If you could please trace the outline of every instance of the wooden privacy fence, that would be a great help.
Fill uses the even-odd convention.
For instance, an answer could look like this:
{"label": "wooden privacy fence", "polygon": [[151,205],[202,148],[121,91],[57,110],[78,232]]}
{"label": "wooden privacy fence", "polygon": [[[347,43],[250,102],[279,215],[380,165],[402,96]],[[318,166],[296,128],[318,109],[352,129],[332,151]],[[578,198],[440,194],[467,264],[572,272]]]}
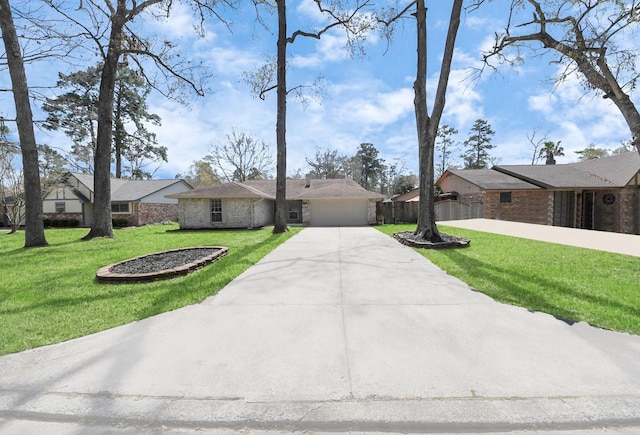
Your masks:
{"label": "wooden privacy fence", "polygon": [[481,218],[483,217],[483,204],[479,202],[474,202],[469,205],[461,203],[457,201],[449,200],[435,203],[436,221],[455,220]]}
{"label": "wooden privacy fence", "polygon": [[[417,223],[419,205],[418,202],[386,202],[384,203],[378,203],[378,221],[385,223]],[[479,218],[483,218],[483,204],[478,202],[468,205],[460,203],[457,201],[448,200],[446,201],[440,201],[435,203],[436,220],[440,221]]]}

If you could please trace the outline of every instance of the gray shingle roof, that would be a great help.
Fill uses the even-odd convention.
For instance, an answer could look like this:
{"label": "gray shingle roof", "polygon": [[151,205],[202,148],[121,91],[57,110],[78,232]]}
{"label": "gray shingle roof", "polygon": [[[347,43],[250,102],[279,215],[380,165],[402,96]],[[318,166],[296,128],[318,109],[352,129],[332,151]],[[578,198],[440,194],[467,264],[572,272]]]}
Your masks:
{"label": "gray shingle roof", "polygon": [[[286,196],[288,200],[317,199],[352,199],[356,198],[365,199],[383,199],[384,195],[368,191],[351,179],[312,179],[309,186],[305,188],[306,180],[290,179],[286,181]],[[224,183],[168,196],[172,198],[261,198],[275,199],[276,193],[276,180],[250,180],[242,183]]]}
{"label": "gray shingle roof", "polygon": [[606,180],[620,187],[626,186],[629,182],[640,170],[640,154],[635,151],[609,157],[589,160],[572,164],[572,166],[582,171],[588,172],[596,176]]}
{"label": "gray shingle roof", "polygon": [[[111,201],[137,201],[146,197],[174,184],[183,182],[183,180],[170,179],[158,180],[132,180],[111,178]],[[69,175],[76,178],[92,192],[94,191],[94,182],[93,175],[78,173],[70,173]]]}
{"label": "gray shingle roof", "polygon": [[636,151],[615,156],[596,159],[576,163],[557,165],[509,165],[495,166],[494,170],[504,174],[509,175],[547,189],[560,188],[600,188],[623,187],[640,171],[640,156]]}
{"label": "gray shingle roof", "polygon": [[460,170],[450,169],[449,172],[485,190],[537,190],[541,188],[530,183],[500,172],[489,169],[474,169]]}
{"label": "gray shingle roof", "polygon": [[166,197],[173,198],[189,198],[196,199],[219,198],[256,198],[254,199],[264,198],[275,199],[275,193],[272,195],[270,194],[250,186],[241,183],[234,182],[230,183],[217,184],[180,193],[169,195]]}

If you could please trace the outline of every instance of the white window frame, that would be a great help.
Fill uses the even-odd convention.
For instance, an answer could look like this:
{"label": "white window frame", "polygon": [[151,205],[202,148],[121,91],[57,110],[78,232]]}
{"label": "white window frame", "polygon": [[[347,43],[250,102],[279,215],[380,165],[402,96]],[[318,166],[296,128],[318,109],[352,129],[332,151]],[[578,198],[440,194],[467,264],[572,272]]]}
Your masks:
{"label": "white window frame", "polygon": [[[55,208],[55,213],[57,214],[61,214],[66,213],[66,206],[65,202],[55,202],[54,206]],[[61,206],[61,210],[59,210],[59,206]]]}
{"label": "white window frame", "polygon": [[[112,214],[130,214],[130,203],[128,202],[111,202],[111,210]],[[124,205],[126,205],[126,211],[123,211],[119,209]],[[118,206],[118,210],[114,212],[114,206]]]}
{"label": "white window frame", "polygon": [[211,223],[219,223],[223,222],[223,208],[221,199],[211,199],[210,203]]}

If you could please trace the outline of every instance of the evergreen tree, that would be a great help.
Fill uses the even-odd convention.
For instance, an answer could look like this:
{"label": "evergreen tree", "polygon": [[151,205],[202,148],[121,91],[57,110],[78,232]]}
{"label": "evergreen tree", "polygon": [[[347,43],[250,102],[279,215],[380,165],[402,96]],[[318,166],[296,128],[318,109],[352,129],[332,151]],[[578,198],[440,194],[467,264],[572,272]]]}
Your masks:
{"label": "evergreen tree", "polygon": [[385,167],[384,160],[378,157],[379,152],[372,143],[361,143],[357,152],[353,159],[354,163],[354,180],[363,187],[368,190],[374,190],[378,185],[382,178],[382,174]]}
{"label": "evergreen tree", "polygon": [[491,128],[490,124],[485,120],[481,119],[477,119],[472,127],[470,131],[470,137],[463,143],[467,150],[461,156],[464,161],[464,169],[485,169],[489,167],[490,159],[488,151],[496,147],[491,144],[491,138],[495,133]]}
{"label": "evergreen tree", "polygon": [[[160,125],[161,120],[159,116],[148,112],[147,97],[151,89],[142,76],[124,65],[120,65],[118,71],[115,88],[112,139],[116,178],[149,178],[150,174],[142,169],[150,161],[167,161],[166,147],[158,146],[155,134],[147,129],[146,124]],[[70,157],[72,168],[77,171],[85,173],[93,173],[94,156],[97,140],[98,98],[102,65],[90,68],[67,75],[60,73],[57,86],[68,91],[58,97],[47,99],[42,108],[48,115],[44,128],[51,130],[62,130],[73,141]]]}

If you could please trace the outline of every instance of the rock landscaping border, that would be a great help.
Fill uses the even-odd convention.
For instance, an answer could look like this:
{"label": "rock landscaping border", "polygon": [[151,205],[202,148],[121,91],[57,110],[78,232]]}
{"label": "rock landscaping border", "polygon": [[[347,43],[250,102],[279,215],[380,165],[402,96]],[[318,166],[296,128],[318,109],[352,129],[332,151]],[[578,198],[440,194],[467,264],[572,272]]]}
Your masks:
{"label": "rock landscaping border", "polygon": [[228,251],[228,247],[207,246],[182,248],[148,254],[132,258],[100,268],[96,274],[97,282],[108,283],[121,283],[146,282],[163,279],[168,279],[185,275],[201,268],[226,255]]}
{"label": "rock landscaping border", "polygon": [[415,238],[413,232],[408,231],[406,232],[400,232],[394,233],[394,238],[403,244],[411,247],[427,249],[442,249],[465,248],[470,246],[470,240],[465,238],[443,234],[441,233],[442,242],[433,242]]}

